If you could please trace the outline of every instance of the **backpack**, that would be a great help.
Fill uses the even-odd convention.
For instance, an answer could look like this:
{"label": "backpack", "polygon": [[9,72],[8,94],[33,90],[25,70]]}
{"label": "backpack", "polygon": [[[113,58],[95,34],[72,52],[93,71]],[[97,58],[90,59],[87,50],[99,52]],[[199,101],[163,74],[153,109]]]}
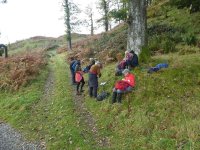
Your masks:
{"label": "backpack", "polygon": [[80,72],[76,72],[75,76],[75,80],[76,82],[80,82],[81,81],[83,77],[81,73]]}
{"label": "backpack", "polygon": [[109,93],[104,91],[98,95],[96,99],[98,100],[96,101],[102,101],[103,100],[111,94]]}
{"label": "backpack", "polygon": [[118,81],[115,83],[115,89],[124,90],[130,86],[128,83],[122,80]]}
{"label": "backpack", "polygon": [[159,63],[161,64],[157,64],[156,67],[161,69],[162,68],[167,68],[168,66],[168,64],[164,63]]}

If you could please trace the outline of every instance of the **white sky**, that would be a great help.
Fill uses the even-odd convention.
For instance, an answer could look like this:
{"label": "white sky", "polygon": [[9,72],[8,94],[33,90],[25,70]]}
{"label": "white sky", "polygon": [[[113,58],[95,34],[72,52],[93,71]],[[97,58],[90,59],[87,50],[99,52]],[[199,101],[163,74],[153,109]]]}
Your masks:
{"label": "white sky", "polygon": [[[0,44],[6,44],[25,39],[35,36],[57,37],[61,35],[64,35],[65,33],[66,28],[65,27],[63,18],[64,14],[62,7],[62,0],[7,0],[9,1],[5,4],[0,4],[0,33],[1,31],[0,40]],[[91,5],[96,0],[74,0],[75,3],[79,2],[83,9],[84,7],[89,4]],[[84,29],[81,29],[82,33],[87,33],[89,34],[89,30],[88,32]]]}

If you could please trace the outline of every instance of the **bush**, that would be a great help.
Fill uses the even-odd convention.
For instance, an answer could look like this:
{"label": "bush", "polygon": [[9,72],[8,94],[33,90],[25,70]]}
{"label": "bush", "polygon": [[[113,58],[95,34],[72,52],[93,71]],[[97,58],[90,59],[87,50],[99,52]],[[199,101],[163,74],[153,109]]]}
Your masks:
{"label": "bush", "polygon": [[43,53],[28,53],[30,54],[25,54],[20,56],[16,56],[10,57],[6,59],[0,59],[0,90],[18,90],[21,86],[26,85],[26,83],[32,79],[34,79],[36,75],[38,75],[40,71],[44,66],[46,63],[45,57],[44,57]]}
{"label": "bush", "polygon": [[197,37],[193,34],[189,33],[191,34],[188,34],[183,37],[183,41],[188,45],[196,45],[197,43]]}
{"label": "bush", "polygon": [[170,0],[169,3],[170,1],[170,5],[175,6],[179,9],[181,9],[185,7],[190,8],[190,12],[192,12],[190,13],[200,11],[200,1],[198,0]]}
{"label": "bush", "polygon": [[139,56],[139,62],[144,63],[148,63],[150,59],[151,55],[150,57],[150,49],[147,47],[143,47],[141,52]]}
{"label": "bush", "polygon": [[164,52],[165,53],[173,52],[176,51],[175,47],[175,43],[171,40],[169,39],[167,39],[161,43],[163,44],[161,45]]}
{"label": "bush", "polygon": [[148,48],[152,54],[153,53],[154,53],[160,49],[160,46],[161,40],[160,36],[156,36],[158,35],[154,36],[150,39],[149,38]]}

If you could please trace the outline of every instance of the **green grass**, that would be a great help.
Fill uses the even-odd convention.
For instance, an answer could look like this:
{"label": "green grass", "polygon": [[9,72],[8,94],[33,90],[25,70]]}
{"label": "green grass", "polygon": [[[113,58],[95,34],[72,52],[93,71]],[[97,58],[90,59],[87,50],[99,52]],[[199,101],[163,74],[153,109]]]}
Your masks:
{"label": "green grass", "polygon": [[[110,138],[112,144],[111,148],[116,149],[156,149],[154,150],[163,149],[175,149],[182,146],[183,149],[200,149],[199,134],[199,129],[200,119],[199,115],[200,99],[200,65],[199,63],[200,59],[199,54],[194,55],[180,56],[176,54],[166,55],[153,57],[150,65],[154,65],[158,63],[165,62],[169,62],[169,68],[163,69],[156,73],[150,74],[144,69],[145,67],[141,66],[133,71],[132,71],[136,76],[136,89],[128,96],[124,96],[122,105],[114,104],[115,105],[110,104],[111,97],[102,102],[91,101],[90,97],[86,97],[86,103],[89,109],[94,115],[98,121],[98,124],[103,133]],[[114,65],[103,68],[103,73],[101,81],[108,80],[109,84],[106,88],[107,91],[111,92],[115,81],[119,79],[114,77],[113,69]],[[131,111],[128,110],[128,98],[131,98]]]}
{"label": "green grass", "polygon": [[17,93],[1,93],[0,108],[1,119],[9,123],[14,127],[18,129],[28,138],[34,140],[40,140],[45,142],[47,146],[47,149],[63,149],[75,149],[80,147],[83,149],[88,149],[92,146],[88,143],[86,145],[83,138],[81,135],[82,127],[79,125],[77,117],[74,110],[74,103],[72,97],[72,90],[69,81],[68,72],[68,67],[65,62],[65,55],[56,55],[50,62],[49,67],[54,71],[55,83],[52,95],[47,99],[42,99],[42,93],[44,90],[44,83],[47,76],[47,70],[36,80],[29,86],[22,89]]}

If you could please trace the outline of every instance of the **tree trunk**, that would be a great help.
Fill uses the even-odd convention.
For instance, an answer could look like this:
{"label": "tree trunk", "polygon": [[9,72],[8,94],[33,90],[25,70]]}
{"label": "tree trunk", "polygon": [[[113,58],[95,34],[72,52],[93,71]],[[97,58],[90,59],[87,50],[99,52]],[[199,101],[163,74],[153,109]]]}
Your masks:
{"label": "tree trunk", "polygon": [[69,4],[68,0],[65,0],[65,5],[66,19],[67,33],[67,41],[68,49],[71,50],[72,50],[71,34],[71,32],[70,19],[70,15]]}
{"label": "tree trunk", "polygon": [[133,50],[138,56],[140,54],[142,47],[146,45],[147,44],[147,40],[146,31],[147,25],[146,20],[147,22],[146,15],[146,0],[129,0],[129,5],[128,22],[128,31],[127,46],[127,50],[129,51]]}
{"label": "tree trunk", "polygon": [[93,21],[93,15],[92,12],[90,16],[91,26],[91,36],[95,35],[94,34],[94,30]]}
{"label": "tree trunk", "polygon": [[109,7],[108,9],[109,5],[109,2],[105,0],[103,0],[103,4],[104,16],[104,21],[105,31],[107,32],[109,28],[109,22],[108,13],[109,9],[108,11]]}

